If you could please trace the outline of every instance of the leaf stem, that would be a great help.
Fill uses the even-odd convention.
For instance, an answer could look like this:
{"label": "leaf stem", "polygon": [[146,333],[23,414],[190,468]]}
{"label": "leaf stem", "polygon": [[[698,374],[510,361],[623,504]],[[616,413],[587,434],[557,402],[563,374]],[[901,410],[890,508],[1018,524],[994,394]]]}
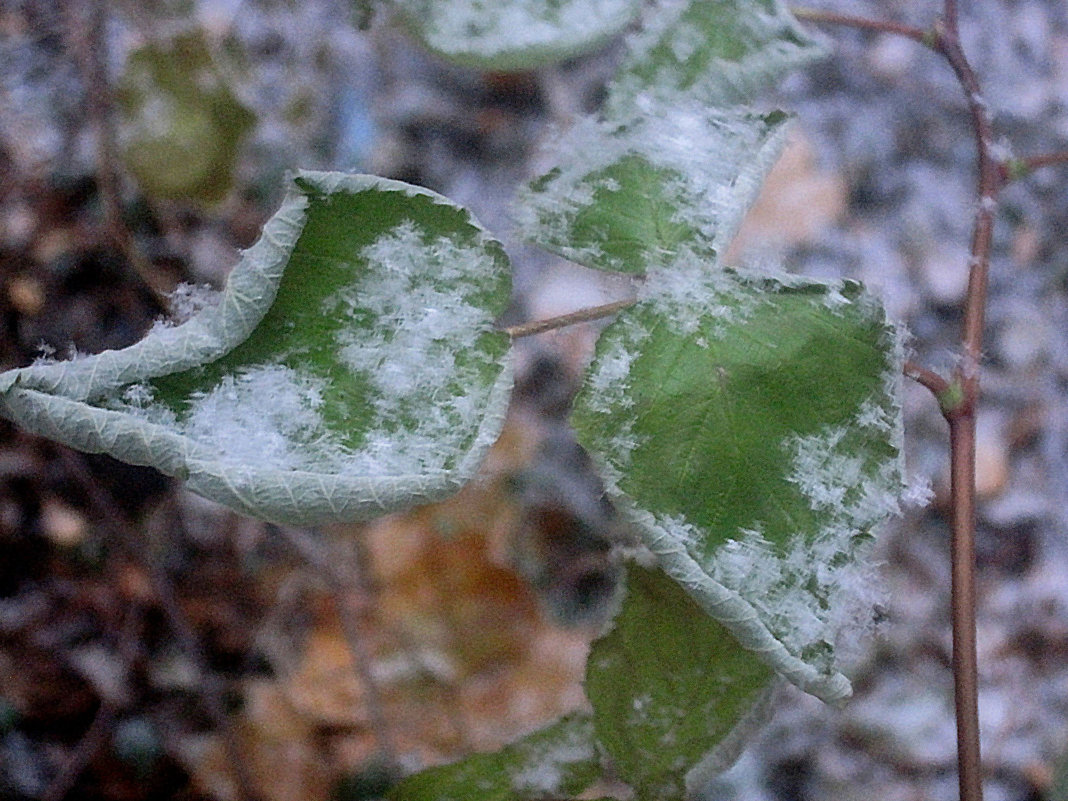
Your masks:
{"label": "leaf stem", "polygon": [[587,308],[574,312],[538,321],[529,322],[501,329],[513,339],[529,336],[561,328],[575,324],[604,318],[636,304],[637,300],[633,298]]}
{"label": "leaf stem", "polygon": [[1044,167],[1068,164],[1068,151],[1063,151],[1029,157],[1015,158],[1010,159],[1000,164],[1000,178],[1003,184],[1028,175],[1036,170]]}
{"label": "leaf stem", "polygon": [[[123,219],[121,192],[119,177],[113,96],[107,69],[108,58],[106,28],[107,20],[107,0],[82,0],[70,5],[68,28],[76,63],[85,84],[88,120],[95,132],[96,156],[96,182],[103,213],[106,235],[125,258],[130,268],[161,305],[166,309],[166,300],[150,262]],[[87,19],[79,19],[79,11],[83,12]]]}
{"label": "leaf stem", "polygon": [[903,370],[904,375],[922,385],[928,389],[936,396],[942,396],[950,387],[949,382],[940,375],[929,369],[910,361],[906,361]]}
{"label": "leaf stem", "polygon": [[875,20],[804,7],[792,7],[791,12],[797,19],[820,24],[830,24],[862,30],[899,35],[926,45],[930,45],[931,37],[929,32],[919,28],[889,21]]}

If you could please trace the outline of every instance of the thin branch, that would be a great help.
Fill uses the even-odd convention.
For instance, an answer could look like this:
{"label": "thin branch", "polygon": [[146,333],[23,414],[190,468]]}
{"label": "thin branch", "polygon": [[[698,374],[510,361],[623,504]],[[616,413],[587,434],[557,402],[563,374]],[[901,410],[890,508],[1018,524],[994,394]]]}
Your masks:
{"label": "thin branch", "polygon": [[991,144],[994,138],[991,119],[977,77],[961,47],[955,27],[942,22],[936,26],[936,48],[947,60],[961,84],[972,120],[978,159],[978,207],[976,211],[971,248],[971,259],[968,289],[966,295],[962,344],[964,351],[963,376],[966,387],[966,395],[974,401],[978,391],[978,372],[986,310],[989,263],[992,241],[996,196],[1001,183],[998,166],[991,154]]}
{"label": "thin branch", "polygon": [[902,36],[928,46],[931,40],[931,36],[929,32],[919,28],[889,21],[874,20],[866,18],[842,14],[804,7],[792,7],[791,12],[797,19],[815,23],[835,25],[868,31]]}
{"label": "thin branch", "polygon": [[941,396],[950,388],[950,383],[940,375],[911,361],[906,361],[903,370],[904,375],[920,384],[930,390],[936,397]]}
{"label": "thin branch", "polygon": [[1048,166],[1068,164],[1068,151],[1062,151],[1053,153],[1019,159],[1018,163],[1029,172]]}
{"label": "thin branch", "polygon": [[975,616],[976,600],[974,558],[975,480],[975,417],[970,413],[962,416],[948,416],[951,449],[952,557],[951,587],[953,644],[952,648],[960,801],[982,801],[982,785],[978,704],[978,669]]}
{"label": "thin branch", "polygon": [[[85,83],[88,118],[96,132],[96,181],[103,212],[105,229],[114,246],[122,253],[133,271],[161,304],[166,304],[150,262],[143,252],[123,219],[114,118],[113,96],[108,75],[108,55],[106,31],[107,7],[105,0],[84,0],[80,3],[72,3],[68,23],[76,61]],[[76,14],[80,6],[88,17],[83,22]]]}
{"label": "thin branch", "polygon": [[1068,164],[1068,151],[1063,151],[1029,157],[1013,158],[999,164],[1000,179],[1003,184],[1029,175],[1036,170],[1049,166],[1056,166]]}
{"label": "thin branch", "polygon": [[944,25],[954,38],[959,38],[959,15],[956,0],[944,0],[942,17]]}
{"label": "thin branch", "polygon": [[[997,193],[1006,180],[1006,167],[992,157],[993,126],[976,75],[960,44],[958,7],[955,0],[944,0],[943,14],[930,34],[919,29],[823,12],[795,11],[799,18],[868,30],[901,35],[930,46],[946,59],[964,91],[974,133],[978,163],[977,204],[970,250],[969,275],[962,334],[963,360],[951,382],[918,365],[906,364],[905,373],[932,391],[950,428],[952,515],[952,592],[953,667],[956,715],[960,801],[982,801],[981,755],[978,720],[975,597],[975,411],[979,396],[979,369],[988,292],[989,268]],[[1032,164],[1060,163],[1068,159],[1057,154]]]}
{"label": "thin branch", "polygon": [[533,335],[583,322],[591,321],[610,316],[637,303],[637,299],[627,299],[584,309],[571,313],[539,321],[530,322],[503,328],[504,332],[514,339]]}
{"label": "thin branch", "polygon": [[334,600],[342,630],[357,673],[366,693],[367,708],[377,741],[380,758],[390,770],[399,769],[398,751],[389,721],[386,715],[382,692],[372,670],[370,653],[364,644],[357,616],[351,605],[350,590],[351,583],[342,574],[337,565],[326,552],[301,531],[282,527],[281,533],[298,554],[326,580]]}
{"label": "thin branch", "polygon": [[950,430],[952,519],[952,607],[953,659],[960,801],[982,801],[981,748],[978,715],[978,665],[976,643],[975,550],[975,467],[976,409],[980,393],[980,363],[985,320],[996,198],[1002,182],[998,165],[992,155],[993,125],[976,75],[959,42],[956,2],[946,0],[943,20],[936,24],[936,49],[947,59],[964,92],[972,122],[978,162],[977,202],[970,253],[969,274],[962,335],[963,359],[954,383],[960,390],[959,402],[952,406],[939,399]]}

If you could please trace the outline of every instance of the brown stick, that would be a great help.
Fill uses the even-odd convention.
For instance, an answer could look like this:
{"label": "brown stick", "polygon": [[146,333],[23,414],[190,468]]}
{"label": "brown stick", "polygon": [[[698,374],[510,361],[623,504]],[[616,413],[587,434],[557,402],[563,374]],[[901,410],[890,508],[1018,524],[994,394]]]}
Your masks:
{"label": "brown stick", "polygon": [[[96,144],[96,181],[104,218],[104,228],[113,245],[122,253],[133,271],[164,308],[166,303],[150,263],[123,219],[112,93],[107,67],[108,54],[106,33],[107,7],[105,0],[84,0],[71,4],[68,25],[78,68],[85,82],[88,119],[95,130]],[[77,13],[81,7],[87,19],[80,20]]]}
{"label": "brown stick", "polygon": [[364,644],[357,613],[353,608],[351,592],[352,582],[345,577],[332,557],[304,532],[282,527],[281,531],[286,540],[307,564],[313,568],[319,576],[325,579],[335,604],[342,632],[353,660],[354,667],[366,694],[367,708],[378,746],[379,756],[389,770],[399,770],[399,754],[391,725],[386,714],[382,691],[373,672],[371,655]]}
{"label": "brown stick", "polygon": [[1003,183],[1007,183],[1018,178],[1028,175],[1038,169],[1049,166],[1056,166],[1068,164],[1068,151],[1063,151],[1035,156],[1010,159],[1000,165],[1000,178]]}
{"label": "brown stick", "polygon": [[791,12],[797,19],[820,24],[829,24],[862,30],[903,36],[923,44],[930,44],[930,33],[922,29],[889,21],[874,20],[804,7],[792,7]]}
{"label": "brown stick", "polygon": [[952,554],[951,592],[952,596],[953,663],[960,801],[982,801],[982,785],[978,707],[978,675],[975,616],[976,598],[974,560],[975,477],[975,419],[973,414],[949,416],[951,454]]}
{"label": "brown stick", "polygon": [[539,321],[525,323],[502,329],[514,339],[524,337],[557,329],[579,323],[600,319],[616,313],[637,303],[637,299],[628,299],[579,310],[575,312]]}
{"label": "brown stick", "polygon": [[910,361],[906,361],[904,365],[903,374],[907,377],[915,381],[928,389],[937,397],[943,396],[951,386],[941,375]]}
{"label": "brown stick", "polygon": [[[975,593],[975,413],[980,394],[979,375],[989,278],[989,267],[997,192],[1005,181],[1006,166],[996,162],[991,153],[992,125],[978,79],[960,44],[957,3],[953,0],[944,0],[942,17],[930,33],[912,27],[827,13],[802,11],[796,15],[803,19],[904,36],[933,48],[950,64],[965,94],[975,138],[978,163],[978,202],[973,227],[962,336],[963,356],[952,382],[918,365],[906,364],[905,373],[933,392],[949,425],[950,437],[952,514],[952,589],[953,668],[957,734],[960,801],[982,801],[981,757],[978,718],[978,664],[976,648]],[[1068,157],[1047,157],[1048,164],[1068,161]]]}

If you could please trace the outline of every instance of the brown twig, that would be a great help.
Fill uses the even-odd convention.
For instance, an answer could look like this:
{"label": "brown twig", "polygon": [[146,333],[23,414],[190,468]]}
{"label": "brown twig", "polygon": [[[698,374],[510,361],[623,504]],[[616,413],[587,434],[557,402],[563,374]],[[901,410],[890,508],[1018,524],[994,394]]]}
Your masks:
{"label": "brown twig", "polygon": [[999,164],[999,178],[1003,184],[1028,175],[1036,170],[1049,166],[1056,166],[1068,164],[1068,150],[1036,156],[1013,158]]}
{"label": "brown twig", "polygon": [[[958,747],[960,801],[982,801],[982,785],[978,715],[978,675],[975,610],[975,467],[976,409],[980,393],[980,366],[987,300],[990,260],[997,193],[1006,180],[1007,168],[992,156],[993,126],[977,77],[960,43],[958,9],[955,0],[944,0],[942,17],[929,33],[912,27],[821,12],[800,11],[799,18],[900,35],[930,46],[948,62],[964,92],[975,138],[978,165],[977,202],[971,241],[968,290],[965,298],[962,337],[963,356],[951,381],[915,364],[906,364],[905,373],[933,392],[949,425],[951,465],[952,525],[952,588],[953,668]],[[1041,166],[1068,161],[1068,155],[1056,154],[1022,163]]]}
{"label": "brown twig", "polygon": [[943,7],[943,23],[954,39],[959,38],[959,17],[956,0],[944,0]]}
{"label": "brown twig", "polygon": [[[113,244],[124,256],[131,268],[145,286],[165,308],[165,300],[150,262],[143,252],[123,219],[112,93],[107,66],[108,52],[106,35],[107,7],[105,0],[85,0],[70,4],[68,24],[73,45],[72,49],[85,83],[88,118],[95,130],[96,142],[96,181],[104,218],[104,227]],[[84,13],[85,19],[79,19],[79,10]]]}
{"label": "brown twig", "polygon": [[922,29],[889,21],[875,20],[804,7],[792,7],[791,12],[797,19],[819,24],[827,24],[853,28],[860,30],[903,36],[923,44],[930,44],[930,33]]}
{"label": "brown twig", "polygon": [[514,339],[533,335],[561,328],[583,322],[591,321],[610,316],[637,303],[637,299],[627,299],[584,309],[574,312],[539,321],[530,322],[503,328],[504,332]]}
{"label": "brown twig", "polygon": [[936,397],[944,395],[950,387],[949,382],[937,373],[910,361],[906,361],[903,370],[904,375],[930,390]]}
{"label": "brown twig", "polygon": [[946,0],[945,19],[936,28],[936,46],[952,67],[965,94],[973,125],[978,162],[977,194],[979,199],[974,221],[962,336],[963,360],[957,375],[962,396],[957,407],[942,407],[950,430],[952,521],[952,600],[953,656],[960,801],[982,801],[981,753],[978,713],[978,670],[975,611],[975,467],[976,409],[980,394],[980,368],[997,192],[1001,184],[999,169],[990,151],[994,128],[977,78],[961,46],[957,31],[956,4]]}
{"label": "brown twig", "polygon": [[334,600],[342,630],[358,676],[366,693],[367,708],[378,744],[379,756],[388,769],[398,769],[400,764],[394,736],[387,716],[381,690],[372,670],[370,653],[364,644],[357,616],[351,604],[351,584],[326,552],[301,531],[283,528],[282,534],[298,554],[327,582]]}

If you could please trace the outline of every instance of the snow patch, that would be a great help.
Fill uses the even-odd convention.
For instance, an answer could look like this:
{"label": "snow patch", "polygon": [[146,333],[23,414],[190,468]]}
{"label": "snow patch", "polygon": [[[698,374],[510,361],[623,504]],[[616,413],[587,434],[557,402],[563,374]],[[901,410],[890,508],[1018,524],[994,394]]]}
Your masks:
{"label": "snow patch", "polygon": [[568,729],[557,739],[547,744],[530,745],[525,750],[523,764],[521,768],[510,775],[513,790],[519,794],[539,793],[544,794],[557,792],[564,777],[564,769],[568,766],[580,762],[592,760],[595,756],[592,742],[585,732]]}
{"label": "snow patch", "polygon": [[[757,193],[763,176],[782,146],[781,125],[739,110],[717,110],[678,98],[662,101],[642,96],[622,122],[584,119],[556,137],[547,147],[566,156],[546,177],[524,192],[515,213],[520,234],[534,242],[551,247],[574,261],[615,269],[624,266],[604,253],[596,244],[574,234],[573,227],[579,214],[594,203],[597,192],[619,191],[618,184],[603,172],[635,156],[657,170],[660,186],[648,189],[673,209],[672,222],[689,227],[696,233],[689,247],[702,251],[707,265],[713,252],[723,252]],[[661,265],[673,256],[649,244],[644,270]]]}
{"label": "snow patch", "polygon": [[447,237],[429,239],[408,221],[380,237],[358,254],[366,266],[359,278],[323,302],[322,314],[352,318],[356,323],[336,336],[339,359],[369,386],[368,405],[371,415],[361,452],[349,459],[346,469],[358,472],[372,468],[376,474],[416,474],[446,470],[462,451],[479,424],[490,390],[484,377],[498,371],[496,355],[475,347],[479,335],[493,330],[492,319],[476,299],[497,279],[500,267],[481,242],[463,243]]}
{"label": "snow patch", "polygon": [[336,450],[336,445],[330,448],[319,410],[323,402],[324,382],[281,365],[256,367],[236,375],[226,375],[212,391],[193,395],[187,414],[180,425],[182,432],[195,441],[212,449],[221,460],[279,470],[312,469],[325,453]]}

